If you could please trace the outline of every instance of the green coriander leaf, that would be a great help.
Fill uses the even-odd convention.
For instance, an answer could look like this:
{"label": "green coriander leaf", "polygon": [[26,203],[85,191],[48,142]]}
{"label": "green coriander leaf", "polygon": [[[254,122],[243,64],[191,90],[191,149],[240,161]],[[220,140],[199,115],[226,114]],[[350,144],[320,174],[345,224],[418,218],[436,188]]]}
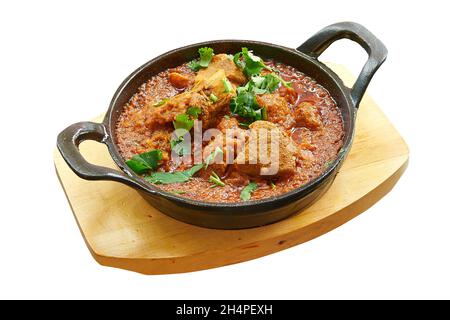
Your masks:
{"label": "green coriander leaf", "polygon": [[134,172],[138,174],[142,174],[150,170],[154,170],[158,167],[158,163],[162,160],[162,154],[161,150],[155,149],[157,150],[152,150],[148,152],[133,156],[130,160],[126,161],[126,163]]}
{"label": "green coriander leaf", "polygon": [[146,180],[152,183],[159,184],[164,184],[181,183],[189,181],[193,176],[197,172],[203,168],[203,164],[195,165],[189,169],[183,171],[167,172],[154,172],[149,176],[145,177]]}
{"label": "green coriander leaf", "polygon": [[268,118],[267,111],[268,110],[264,107],[260,109],[261,111],[261,120],[267,120]]}
{"label": "green coriander leaf", "polygon": [[[179,129],[183,129],[187,131],[190,131],[194,125],[194,121],[191,119],[197,119],[199,115],[202,111],[201,108],[194,106],[188,108],[185,114],[181,114],[177,115],[173,123],[175,130]],[[171,139],[170,143],[172,151],[176,153],[177,155],[181,156],[191,153],[191,148],[189,144],[184,143],[184,137],[177,134],[177,139]]]}
{"label": "green coriander leaf", "polygon": [[281,81],[281,79],[277,76],[273,74],[268,74],[264,76],[264,79],[259,88],[260,88],[269,92],[273,92],[274,91],[278,88]]}
{"label": "green coriander leaf", "polygon": [[239,87],[236,89],[237,95],[233,97],[230,103],[230,111],[234,114],[242,117],[248,119],[247,124],[250,124],[255,121],[260,120],[267,120],[267,110],[259,105],[256,99],[256,95],[264,94],[274,92],[284,80],[275,74],[271,73],[263,76],[257,75],[251,76],[250,81],[247,82],[245,86]]}
{"label": "green coriander leaf", "polygon": [[227,78],[223,78],[225,79],[222,79],[222,81],[224,85],[225,90],[223,91],[226,93],[228,93],[232,91],[232,86],[230,82]]}
{"label": "green coriander leaf", "polygon": [[234,63],[242,70],[247,77],[250,77],[254,75],[259,75],[262,69],[266,69],[270,70],[272,69],[265,65],[263,61],[260,57],[256,56],[247,48],[243,47],[241,52],[236,53],[233,58]]}
{"label": "green coriander leaf", "polygon": [[177,143],[173,149],[174,152],[180,156],[183,156],[189,154],[191,150],[190,149],[190,148],[183,143],[179,143],[178,145]]}
{"label": "green coriander leaf", "polygon": [[259,93],[259,95],[267,93],[267,90],[262,89],[255,87],[253,87],[252,90],[253,93],[258,95]]}
{"label": "green coriander leaf", "polygon": [[153,107],[158,107],[164,105],[167,101],[171,100],[168,98],[164,98],[166,99],[163,99],[160,101],[154,104],[153,103]]}
{"label": "green coriander leaf", "polygon": [[255,113],[254,118],[255,121],[260,120],[264,120],[264,118],[265,116],[267,120],[267,114],[265,112],[265,108],[260,108],[262,109],[255,110],[254,113]]}
{"label": "green coriander leaf", "polygon": [[324,163],[324,167],[327,168],[335,161],[332,160],[330,160]]}
{"label": "green coriander leaf", "polygon": [[190,117],[186,114],[180,114],[178,115],[177,115],[174,122],[173,123],[175,129],[185,129],[186,131],[190,131],[194,125],[194,121],[190,119]]}
{"label": "green coriander leaf", "polygon": [[257,120],[261,120],[262,118],[260,105],[257,103],[255,94],[252,92],[244,89],[238,91],[237,96],[233,97],[230,103],[230,109],[233,114],[238,115],[244,118],[248,119],[249,124]]}
{"label": "green coriander leaf", "polygon": [[186,182],[191,178],[182,172],[175,171],[177,172],[155,172],[148,176],[144,179],[152,183],[159,184],[164,184],[181,183]]}
{"label": "green coriander leaf", "polygon": [[263,86],[264,80],[265,82],[266,77],[261,76],[257,75],[255,75],[251,77],[251,81],[247,83],[253,83],[255,87],[260,88],[264,87]]}
{"label": "green coriander leaf", "polygon": [[196,72],[200,70],[201,67],[198,61],[197,60],[193,60],[188,63],[188,66],[191,70]]}
{"label": "green coriander leaf", "polygon": [[174,190],[170,191],[171,193],[176,194],[185,194],[186,192],[187,191],[179,190]]}
{"label": "green coriander leaf", "polygon": [[203,47],[198,50],[200,56],[199,65],[204,68],[206,68],[209,64],[214,54],[214,52],[212,48],[207,47]]}
{"label": "green coriander leaf", "polygon": [[276,189],[276,186],[274,182],[272,181],[270,181],[270,184],[272,189]]}
{"label": "green coriander leaf", "polygon": [[[285,81],[282,77],[275,73],[272,73],[271,76],[276,78],[280,81],[282,85],[287,87],[292,88],[292,86],[291,82],[289,82]],[[278,70],[277,73],[280,73]]]}
{"label": "green coriander leaf", "polygon": [[214,54],[213,49],[207,47],[203,47],[198,50],[198,51],[200,58],[199,60],[193,60],[189,62],[188,67],[192,70],[196,72],[200,70],[202,68],[206,68],[209,64]]}
{"label": "green coriander leaf", "polygon": [[247,201],[250,200],[251,196],[251,193],[255,191],[257,188],[257,184],[253,182],[251,182],[241,191],[240,196],[240,197],[243,201]]}
{"label": "green coriander leaf", "polygon": [[285,80],[280,77],[281,82],[283,86],[290,88],[292,88],[292,83],[290,82],[285,81]]}
{"label": "green coriander leaf", "polygon": [[217,102],[218,98],[217,96],[212,93],[211,92],[210,99],[213,103]]}
{"label": "green coriander leaf", "polygon": [[268,70],[268,68],[264,63],[260,57],[253,55],[252,51],[249,51],[246,47],[242,48],[242,54],[245,64],[244,73],[249,77],[260,73],[262,69],[267,68]]}
{"label": "green coriander leaf", "polygon": [[174,152],[178,155],[181,156],[188,154],[191,152],[191,146],[186,143],[184,143],[184,138],[183,136],[179,136],[178,139],[173,139],[170,141],[171,149]]}
{"label": "green coriander leaf", "polygon": [[279,87],[280,83],[285,86],[292,87],[292,85],[288,82],[287,82],[277,75],[273,73],[262,76],[252,76],[250,81],[248,83],[248,87],[256,94],[261,94],[274,92]]}
{"label": "green coriander leaf", "polygon": [[183,141],[184,141],[184,137],[183,136],[179,136],[179,137],[176,138],[178,139],[173,139],[170,141],[171,145],[171,147],[175,147],[173,146],[175,145]]}
{"label": "green coriander leaf", "polygon": [[217,158],[215,157],[221,156],[219,157],[223,158],[223,152],[222,150],[218,145],[213,152],[209,155],[208,156],[205,160],[205,169]]}
{"label": "green coriander leaf", "polygon": [[219,176],[213,171],[212,171],[210,176],[209,181],[213,183],[217,186],[221,186],[221,187],[225,186],[225,183],[222,181],[221,180]]}
{"label": "green coriander leaf", "polygon": [[242,54],[242,52],[240,52],[236,53],[233,57],[233,60],[237,67],[241,69],[242,71],[245,67],[245,62],[241,60]]}
{"label": "green coriander leaf", "polygon": [[189,169],[188,169],[184,171],[181,171],[185,174],[191,177],[197,172],[202,169],[204,165],[202,164],[199,164],[195,165]]}
{"label": "green coriander leaf", "polygon": [[186,114],[190,116],[195,119],[199,118],[198,117],[202,112],[201,108],[194,106],[187,108]]}

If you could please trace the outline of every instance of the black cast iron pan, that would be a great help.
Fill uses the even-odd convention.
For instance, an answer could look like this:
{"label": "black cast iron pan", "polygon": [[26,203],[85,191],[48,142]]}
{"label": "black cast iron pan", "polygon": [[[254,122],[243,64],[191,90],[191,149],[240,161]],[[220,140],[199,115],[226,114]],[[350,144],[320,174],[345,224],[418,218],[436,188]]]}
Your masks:
{"label": "black cast iron pan", "polygon": [[[61,154],[69,166],[79,177],[89,180],[111,180],[123,183],[137,190],[154,207],[173,218],[189,223],[209,228],[232,229],[255,227],[275,222],[301,210],[318,198],[331,185],[351,146],[355,129],[355,117],[361,99],[373,75],[385,60],[387,55],[387,50],[381,41],[365,28],[357,23],[343,22],[328,26],[318,32],[296,49],[288,48],[268,43],[239,40],[226,40],[210,41],[191,45],[170,51],[148,62],[129,75],[119,87],[113,97],[103,123],[81,122],[71,125],[58,135],[57,146]],[[115,139],[116,123],[124,105],[143,83],[152,76],[166,69],[196,58],[198,49],[205,46],[212,47],[216,53],[232,53],[240,51],[242,47],[247,47],[262,57],[270,58],[294,67],[315,79],[328,90],[337,103],[343,116],[345,134],[343,147],[337,159],[320,176],[304,186],[287,193],[266,199],[234,203],[214,203],[197,201],[180,197],[161,190],[145,181],[128,168],[118,151]],[[333,42],[343,38],[348,38],[358,43],[365,49],[369,56],[353,87],[348,89],[336,74],[317,59]],[[95,165],[86,161],[79,152],[79,144],[85,140],[93,140],[106,144],[111,156],[121,171]]]}

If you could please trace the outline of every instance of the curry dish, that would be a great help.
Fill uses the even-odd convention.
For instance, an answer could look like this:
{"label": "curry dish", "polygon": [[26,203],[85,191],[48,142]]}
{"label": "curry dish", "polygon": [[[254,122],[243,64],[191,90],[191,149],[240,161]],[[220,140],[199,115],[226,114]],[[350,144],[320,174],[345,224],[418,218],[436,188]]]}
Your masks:
{"label": "curry dish", "polygon": [[[116,143],[129,168],[162,190],[195,200],[210,202],[234,202],[264,199],[294,190],[316,178],[336,159],[343,144],[344,130],[340,111],[329,92],[314,80],[293,67],[268,59],[263,59],[245,47],[239,53],[215,54],[211,48],[201,48],[197,59],[157,74],[144,83],[124,107],[117,124]],[[260,132],[267,132],[266,143],[276,143],[278,150],[277,157],[267,161],[251,156],[252,142],[260,143],[263,139]],[[195,133],[199,128],[205,136],[200,138],[200,145],[195,147]],[[205,133],[209,129],[215,129],[212,138],[208,139]],[[271,152],[270,146],[264,151]]]}

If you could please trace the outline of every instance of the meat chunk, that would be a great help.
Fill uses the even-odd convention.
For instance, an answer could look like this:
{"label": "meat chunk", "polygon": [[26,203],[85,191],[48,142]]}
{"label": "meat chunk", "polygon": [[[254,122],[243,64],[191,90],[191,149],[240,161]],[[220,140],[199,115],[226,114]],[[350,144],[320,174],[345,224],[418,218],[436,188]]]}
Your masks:
{"label": "meat chunk", "polygon": [[187,87],[194,82],[194,80],[193,76],[183,74],[176,72],[170,72],[168,78],[169,76],[169,82],[175,87],[179,89],[182,89]]}
{"label": "meat chunk", "polygon": [[170,150],[168,146],[170,146],[169,142],[171,136],[170,131],[169,131],[165,128],[159,128],[159,129],[152,132],[149,138],[149,139],[146,140],[146,144],[150,147],[150,150],[157,149],[169,152]]}
{"label": "meat chunk", "polygon": [[221,132],[226,133],[227,130],[234,129],[240,129],[238,120],[234,117],[232,117],[226,116],[225,118],[224,116],[218,124],[217,127]]}
{"label": "meat chunk", "polygon": [[203,159],[205,159],[219,147],[222,151],[222,155],[217,157],[211,166],[214,171],[220,176],[225,174],[227,166],[233,163],[237,154],[243,150],[247,135],[247,131],[239,128],[237,118],[228,118],[224,117],[216,127],[220,130],[220,134],[204,148]]}
{"label": "meat chunk", "polygon": [[218,153],[214,159],[209,163],[206,174],[208,177],[213,170],[217,175],[221,177],[225,175],[226,170],[229,164],[226,161],[226,153],[223,142],[222,136],[220,136],[215,139],[208,144],[204,149],[203,154],[203,159],[204,163],[211,155],[214,155],[216,149],[219,148],[222,150],[222,153]]}
{"label": "meat chunk", "polygon": [[167,102],[160,106],[155,107],[151,105],[148,105],[145,111],[145,126],[149,128],[154,128],[160,125],[163,125],[172,122],[178,114],[184,113],[190,105],[190,102],[194,93],[190,92],[186,92],[170,98]]}
{"label": "meat chunk", "polygon": [[[188,108],[192,106],[200,107],[202,111],[200,118],[204,129],[212,126],[216,123],[217,116],[228,106],[231,99],[235,94],[235,87],[229,93],[225,88],[224,79],[226,79],[225,75],[225,71],[220,69],[201,81],[196,83],[192,89],[183,93],[177,95],[171,98],[160,107],[147,106],[145,125],[150,128],[172,122],[178,114],[185,113]],[[213,94],[218,98],[214,103],[211,99],[211,94]]]}
{"label": "meat chunk", "polygon": [[237,119],[233,117],[224,117],[219,123],[217,127],[223,134],[224,141],[223,142],[223,147],[225,155],[225,158],[228,164],[232,164],[238,153],[240,153],[243,149],[246,141],[248,137],[248,131],[240,128]]}
{"label": "meat chunk", "polygon": [[291,128],[295,123],[295,122],[291,114],[291,110],[285,97],[283,97],[278,93],[269,94],[257,95],[256,99],[259,105],[266,108],[267,113],[268,117],[268,121],[282,125],[287,128]]}
{"label": "meat chunk", "polygon": [[[147,106],[145,121],[145,126],[149,128],[153,128],[157,126],[172,122],[178,114],[185,113],[190,106],[200,107],[202,111],[200,118],[204,129],[216,125],[218,116],[224,111],[229,104],[232,97],[235,96],[235,86],[245,83],[246,79],[242,72],[226,54],[218,54],[213,57],[211,62],[208,67],[199,71],[196,75],[192,89],[177,95],[171,98],[165,103],[159,107]],[[189,86],[191,80],[189,77],[176,72],[169,73],[169,80],[175,87],[182,88]],[[231,91],[225,89],[225,82],[227,79],[232,83],[232,87]],[[211,100],[211,93],[217,98],[215,102]]]}
{"label": "meat chunk", "polygon": [[305,127],[312,130],[320,130],[323,126],[322,120],[319,111],[316,106],[308,102],[303,102],[298,105],[294,111],[294,115],[296,122],[298,126]]}
{"label": "meat chunk", "polygon": [[243,151],[239,153],[234,162],[235,167],[241,172],[245,173],[251,176],[286,176],[294,173],[296,169],[295,156],[295,146],[291,143],[290,138],[284,135],[277,125],[267,121],[256,121],[250,125],[250,137],[246,143]]}
{"label": "meat chunk", "polygon": [[278,91],[279,95],[283,97],[292,105],[296,102],[298,98],[298,94],[296,90],[292,87],[285,86],[281,86]]}
{"label": "meat chunk", "polygon": [[[198,83],[194,86],[193,90],[199,90],[198,92],[207,99],[207,102],[202,104],[196,104],[202,108],[202,113],[200,118],[203,128],[209,128],[216,125],[217,123],[218,116],[227,109],[231,100],[236,94],[235,88],[232,84],[231,92],[227,92],[224,81],[226,80],[225,71],[221,69],[219,69],[208,78]],[[216,101],[212,101],[210,97],[213,94],[217,99]]]}
{"label": "meat chunk", "polygon": [[196,83],[208,78],[218,70],[224,70],[225,74],[229,81],[236,85],[240,85],[244,84],[247,80],[244,74],[226,54],[218,54],[214,55],[208,67],[199,71],[195,79]]}
{"label": "meat chunk", "polygon": [[228,175],[225,180],[226,184],[229,185],[233,186],[237,188],[242,188],[242,186],[245,186],[249,184],[250,180],[248,176],[239,172],[235,171],[231,171]]}

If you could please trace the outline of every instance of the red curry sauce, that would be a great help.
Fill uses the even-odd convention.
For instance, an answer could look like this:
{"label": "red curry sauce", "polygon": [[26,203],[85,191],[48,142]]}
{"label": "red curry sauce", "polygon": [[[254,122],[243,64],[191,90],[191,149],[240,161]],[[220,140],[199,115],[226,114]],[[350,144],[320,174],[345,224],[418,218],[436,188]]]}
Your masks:
{"label": "red curry sauce", "polygon": [[[209,178],[214,167],[199,171],[192,179],[184,183],[158,184],[157,187],[180,196],[202,201],[215,202],[241,202],[240,193],[250,181],[256,182],[258,186],[251,196],[251,200],[266,198],[285,193],[301,186],[318,177],[337,156],[343,143],[344,132],[342,119],[339,109],[327,90],[310,77],[292,67],[272,61],[266,61],[266,65],[277,71],[278,76],[292,84],[292,89],[281,85],[275,92],[257,97],[258,104],[266,106],[268,121],[275,124],[289,140],[294,148],[291,156],[295,167],[283,176],[255,176],[232,164],[217,172],[225,186],[216,186],[210,182]],[[188,92],[194,85],[196,74],[186,63],[178,67],[162,72],[145,82],[126,105],[117,123],[117,142],[121,155],[127,160],[135,155],[155,149],[163,150],[163,159],[157,171],[170,171],[183,170],[190,167],[182,164],[177,168],[170,158],[170,138],[174,129],[171,121],[153,121],[152,117],[157,119],[166,119],[167,113],[159,110],[156,114],[153,109],[164,107],[155,105],[164,99],[174,97],[184,92]],[[209,126],[219,127],[230,122],[229,119],[240,119],[230,112],[229,103],[208,120]],[[241,79],[227,75],[233,85],[238,86]]]}

